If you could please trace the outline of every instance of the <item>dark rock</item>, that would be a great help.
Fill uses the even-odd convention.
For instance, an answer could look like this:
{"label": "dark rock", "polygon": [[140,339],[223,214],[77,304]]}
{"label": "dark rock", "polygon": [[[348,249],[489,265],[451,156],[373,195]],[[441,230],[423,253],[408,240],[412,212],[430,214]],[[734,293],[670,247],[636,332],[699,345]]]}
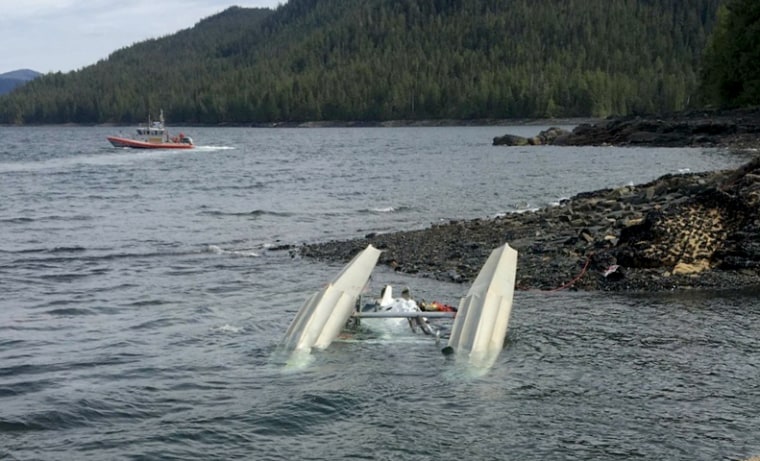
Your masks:
{"label": "dark rock", "polygon": [[267,249],[270,251],[279,251],[290,250],[295,248],[295,245],[289,244],[280,244],[276,245],[273,245]]}
{"label": "dark rock", "polygon": [[760,131],[760,108],[751,109],[695,111],[649,117],[634,116],[614,118],[602,121],[595,124],[585,123],[577,126],[572,132],[560,134],[546,143],[557,145],[597,145],[678,147],[683,146],[727,146],[745,148],[758,146],[758,135]]}
{"label": "dark rock", "polygon": [[556,127],[551,127],[548,129],[540,132],[537,137],[541,142],[541,144],[551,144],[555,143],[557,139],[570,135],[569,131]]}
{"label": "dark rock", "polygon": [[529,140],[525,137],[514,135],[506,134],[499,137],[493,137],[493,145],[518,146],[524,146],[529,144]]}
{"label": "dark rock", "polygon": [[535,137],[528,138],[516,135],[508,134],[498,137],[493,137],[493,145],[517,146],[534,145],[546,145],[556,143],[558,139],[563,139],[571,134],[569,131],[556,127],[551,127],[542,131]]}

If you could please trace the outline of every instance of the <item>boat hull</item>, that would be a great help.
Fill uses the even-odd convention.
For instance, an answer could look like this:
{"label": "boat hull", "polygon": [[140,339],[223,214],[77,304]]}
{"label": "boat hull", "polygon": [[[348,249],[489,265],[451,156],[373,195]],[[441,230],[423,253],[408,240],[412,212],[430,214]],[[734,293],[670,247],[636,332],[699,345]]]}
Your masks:
{"label": "boat hull", "polygon": [[141,149],[190,149],[195,146],[192,144],[184,143],[162,142],[148,142],[127,138],[112,136],[108,136],[107,139],[114,147]]}

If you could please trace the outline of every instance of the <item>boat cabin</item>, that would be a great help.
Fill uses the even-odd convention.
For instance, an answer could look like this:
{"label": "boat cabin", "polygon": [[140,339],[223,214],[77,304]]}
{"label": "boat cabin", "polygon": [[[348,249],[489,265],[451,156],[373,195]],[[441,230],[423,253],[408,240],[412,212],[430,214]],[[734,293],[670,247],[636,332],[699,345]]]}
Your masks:
{"label": "boat cabin", "polygon": [[137,129],[137,134],[145,136],[161,136],[165,133],[165,128],[159,127],[141,127]]}

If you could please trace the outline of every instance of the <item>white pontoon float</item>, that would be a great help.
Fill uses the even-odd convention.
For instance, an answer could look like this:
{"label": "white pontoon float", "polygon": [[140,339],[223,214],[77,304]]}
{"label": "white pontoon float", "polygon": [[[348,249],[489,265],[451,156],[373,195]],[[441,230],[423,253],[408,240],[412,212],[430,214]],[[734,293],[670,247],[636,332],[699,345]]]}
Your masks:
{"label": "white pontoon float", "polygon": [[382,252],[370,245],[354,257],[343,269],[334,280],[304,302],[287,331],[283,343],[286,349],[309,353],[312,348],[325,349],[334,341],[351,318],[454,318],[451,334],[443,353],[456,355],[478,363],[495,358],[503,347],[511,311],[516,273],[517,251],[504,244],[492,252],[464,298],[460,302],[458,312],[433,312],[427,311],[405,312],[361,312],[356,310],[357,303]]}

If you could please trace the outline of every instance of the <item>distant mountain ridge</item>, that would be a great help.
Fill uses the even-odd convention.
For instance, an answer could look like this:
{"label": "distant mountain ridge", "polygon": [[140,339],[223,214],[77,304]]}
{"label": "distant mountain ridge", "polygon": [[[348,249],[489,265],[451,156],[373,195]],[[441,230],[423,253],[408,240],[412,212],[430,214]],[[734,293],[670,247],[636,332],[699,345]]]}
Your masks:
{"label": "distant mountain ridge", "polygon": [[48,73],[8,95],[0,96],[0,123],[136,123],[163,107],[171,123],[208,124],[257,124],[315,121],[357,121],[595,117],[679,111],[696,101],[700,59],[722,0],[454,0],[291,0],[274,10],[233,7],[172,35],[142,42],[113,52],[108,58],[72,73]]}
{"label": "distant mountain ridge", "polygon": [[0,74],[0,95],[8,93],[17,87],[42,75],[41,73],[30,69],[20,69]]}

